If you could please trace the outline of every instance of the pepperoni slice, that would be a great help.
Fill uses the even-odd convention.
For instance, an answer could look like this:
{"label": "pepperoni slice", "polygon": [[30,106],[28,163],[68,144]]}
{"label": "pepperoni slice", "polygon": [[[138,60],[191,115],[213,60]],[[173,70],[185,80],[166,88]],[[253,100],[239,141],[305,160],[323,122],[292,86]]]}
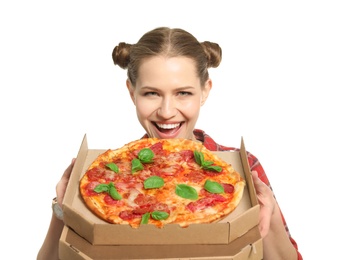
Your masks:
{"label": "pepperoni slice", "polygon": [[154,152],[155,155],[160,155],[164,154],[163,146],[161,142],[159,142],[154,144],[149,148]]}
{"label": "pepperoni slice", "polygon": [[155,197],[147,195],[145,195],[141,193],[139,194],[138,194],[134,201],[137,205],[142,206],[150,205],[153,204],[157,203],[157,199]]}
{"label": "pepperoni slice", "polygon": [[193,212],[203,210],[208,207],[213,206],[216,204],[216,203],[225,201],[227,199],[222,196],[218,194],[212,194],[208,196],[200,199],[194,202],[189,203],[187,206],[188,209]]}
{"label": "pepperoni slice", "polygon": [[227,193],[233,193],[234,191],[234,186],[231,184],[227,184],[226,183],[222,184],[222,185],[224,189],[224,192]]}

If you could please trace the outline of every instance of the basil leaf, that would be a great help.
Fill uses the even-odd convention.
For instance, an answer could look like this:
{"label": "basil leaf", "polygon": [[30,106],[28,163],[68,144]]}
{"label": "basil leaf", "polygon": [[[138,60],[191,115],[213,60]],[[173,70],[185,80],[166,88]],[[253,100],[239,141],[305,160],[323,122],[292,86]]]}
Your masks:
{"label": "basil leaf", "polygon": [[108,184],[98,184],[94,189],[95,192],[99,193],[103,192],[107,192],[109,191],[109,187]]}
{"label": "basil leaf", "polygon": [[138,157],[142,163],[148,163],[152,162],[152,160],[154,156],[154,155],[153,151],[149,148],[143,148],[143,150],[142,148],[138,154]]}
{"label": "basil leaf", "polygon": [[140,160],[136,158],[135,157],[132,161],[132,173],[137,172],[135,171],[143,170],[143,166]]}
{"label": "basil leaf", "polygon": [[104,192],[108,192],[111,197],[116,200],[118,200],[122,199],[122,196],[119,194],[114,185],[111,181],[109,184],[98,184],[94,189],[95,192],[99,193]]}
{"label": "basil leaf", "polygon": [[117,200],[121,200],[122,198],[122,197],[118,192],[115,187],[113,183],[111,183],[113,182],[109,183],[109,194],[113,199]]}
{"label": "basil leaf", "polygon": [[203,169],[210,171],[222,172],[220,171],[222,171],[222,167],[214,165],[210,165],[208,166],[203,166]]}
{"label": "basil leaf", "polygon": [[198,195],[196,190],[192,187],[185,184],[178,184],[175,191],[177,195],[183,198],[194,200],[198,199]]}
{"label": "basil leaf", "polygon": [[206,190],[211,193],[224,193],[224,189],[222,185],[219,183],[214,181],[206,180],[205,184],[204,185],[205,190]]}
{"label": "basil leaf", "polygon": [[213,161],[205,161],[202,163],[202,167],[206,167],[212,165],[213,163]]}
{"label": "basil leaf", "polygon": [[205,161],[204,156],[202,152],[199,152],[195,150],[194,153],[195,161],[205,170],[220,172],[222,171],[222,167],[213,165],[211,165],[215,162],[211,161]]}
{"label": "basil leaf", "polygon": [[162,211],[154,211],[151,213],[151,217],[156,220],[164,220],[168,218],[169,216],[170,215],[166,212]]}
{"label": "basil leaf", "polygon": [[199,152],[195,150],[194,152],[194,156],[195,160],[197,163],[198,164],[201,166],[204,161],[204,156],[202,152]]}
{"label": "basil leaf", "polygon": [[110,163],[106,164],[106,167],[110,169],[116,173],[120,172],[119,171],[119,170],[118,166],[114,163]]}
{"label": "basil leaf", "polygon": [[163,186],[164,185],[164,181],[161,177],[157,176],[152,176],[148,178],[144,181],[144,188],[146,189],[159,188]]}
{"label": "basil leaf", "polygon": [[144,224],[148,224],[149,219],[150,217],[150,213],[148,212],[142,215],[142,217],[141,222],[139,223]]}

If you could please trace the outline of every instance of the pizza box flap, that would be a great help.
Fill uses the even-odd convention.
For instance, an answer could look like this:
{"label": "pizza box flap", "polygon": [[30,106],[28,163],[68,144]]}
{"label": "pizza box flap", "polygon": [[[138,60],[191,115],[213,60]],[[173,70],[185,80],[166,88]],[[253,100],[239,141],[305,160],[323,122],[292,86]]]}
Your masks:
{"label": "pizza box flap", "polygon": [[245,234],[226,245],[198,245],[194,244],[190,245],[186,244],[162,245],[93,245],[65,225],[59,243],[59,256],[61,260],[66,260],[70,259],[74,260],[87,259],[85,260],[94,259],[100,260],[105,259],[191,259],[210,259],[243,260],[258,260],[263,258],[263,246],[261,237],[259,231],[258,226],[254,227]]}
{"label": "pizza box flap", "polygon": [[81,197],[79,190],[79,181],[89,166],[97,156],[107,150],[100,149],[88,149],[87,137],[85,134],[79,150],[75,164],[73,168],[63,202],[64,220],[65,224],[70,227],[78,234],[94,245],[141,245],[146,244],[150,245],[165,244],[227,244],[241,236],[254,227],[258,225],[259,208],[247,160],[245,146],[242,138],[240,151],[213,152],[233,166],[247,182],[244,191],[243,196],[237,208],[225,218],[217,223],[199,224],[193,224],[184,229],[176,224],[168,224],[161,229],[151,225],[143,225],[138,228],[132,228],[128,225],[124,225],[110,224],[99,218],[88,209]]}

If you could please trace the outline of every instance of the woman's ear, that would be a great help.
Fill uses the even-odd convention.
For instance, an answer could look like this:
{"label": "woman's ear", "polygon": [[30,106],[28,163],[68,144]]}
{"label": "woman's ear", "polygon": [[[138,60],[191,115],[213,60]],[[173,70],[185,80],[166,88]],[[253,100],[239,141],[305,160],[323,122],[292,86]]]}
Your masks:
{"label": "woman's ear", "polygon": [[126,81],[126,86],[129,92],[131,98],[134,104],[135,104],[134,88],[132,85],[130,80],[128,78]]}
{"label": "woman's ear", "polygon": [[209,95],[210,91],[212,87],[212,80],[210,79],[208,79],[205,84],[204,89],[203,87],[202,93],[201,106],[204,105],[204,104],[206,101]]}

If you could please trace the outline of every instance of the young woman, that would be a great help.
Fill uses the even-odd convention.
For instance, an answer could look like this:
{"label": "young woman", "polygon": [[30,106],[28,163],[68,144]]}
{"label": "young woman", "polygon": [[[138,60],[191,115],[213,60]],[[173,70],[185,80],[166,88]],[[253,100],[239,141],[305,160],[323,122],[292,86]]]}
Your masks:
{"label": "young woman", "polygon": [[[198,42],[194,36],[181,29],[173,29],[161,27],[148,32],[135,44],[121,43],[114,48],[112,55],[114,63],[127,71],[128,78],[126,84],[131,98],[135,106],[138,119],[146,132],[145,137],[170,138],[184,138],[201,141],[210,151],[224,151],[235,149],[217,144],[214,140],[203,131],[195,128],[201,107],[208,98],[212,85],[207,69],[219,66],[222,56],[222,50],[218,44],[210,42]],[[257,194],[261,208],[259,218],[260,223],[259,228],[263,239],[264,259],[303,259],[297,249],[297,244],[291,236],[283,216],[276,201],[268,180],[261,165],[255,156],[249,153],[249,161]],[[52,214],[50,225],[44,242],[38,254],[37,259],[58,259],[58,244],[64,222]],[[73,160],[56,186],[56,192],[59,205],[61,205],[74,162]]]}

